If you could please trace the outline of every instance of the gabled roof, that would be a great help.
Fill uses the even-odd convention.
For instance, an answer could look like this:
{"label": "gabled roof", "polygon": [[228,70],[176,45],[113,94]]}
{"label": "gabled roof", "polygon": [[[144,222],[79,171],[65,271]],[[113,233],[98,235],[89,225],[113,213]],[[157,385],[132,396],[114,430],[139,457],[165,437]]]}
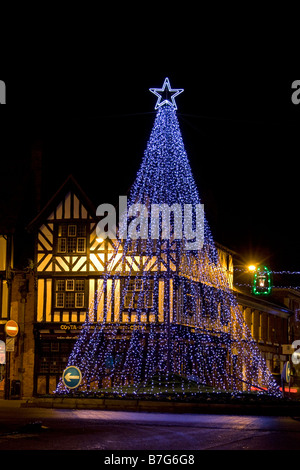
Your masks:
{"label": "gabled roof", "polygon": [[64,199],[68,193],[72,192],[76,195],[87,211],[92,218],[95,218],[96,214],[96,208],[88,197],[83,190],[71,173],[66,180],[38,214],[26,227],[27,231],[31,232],[36,230],[50,215],[55,209]]}

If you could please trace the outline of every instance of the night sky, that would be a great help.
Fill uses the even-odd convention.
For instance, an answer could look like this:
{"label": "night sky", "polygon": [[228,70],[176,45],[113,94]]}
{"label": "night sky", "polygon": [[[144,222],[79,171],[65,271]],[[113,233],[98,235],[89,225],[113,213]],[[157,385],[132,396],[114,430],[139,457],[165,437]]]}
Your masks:
{"label": "night sky", "polygon": [[134,180],[154,122],[156,97],[147,90],[152,87],[161,87],[165,77],[169,77],[172,87],[186,90],[176,100],[178,108],[177,114],[191,166],[214,238],[217,242],[238,252],[243,262],[263,261],[275,270],[300,270],[299,213],[299,179],[300,107],[291,103],[291,84],[298,76],[279,73],[262,61],[257,63],[255,57],[228,61],[226,56],[216,57],[213,52],[204,57],[195,43],[187,56],[183,50],[164,55],[155,48],[117,47],[94,54],[62,59],[53,66],[41,69],[36,65],[23,70],[22,81],[13,74],[0,77],[7,82],[7,106],[1,108],[1,141],[0,145],[2,172],[1,201],[0,205],[2,221],[13,214],[19,228],[27,224],[35,214],[32,191],[32,175],[30,167],[30,150],[33,143],[41,138],[43,149],[42,195],[44,204],[71,172],[96,206],[102,203],[117,203],[119,195],[126,194]]}

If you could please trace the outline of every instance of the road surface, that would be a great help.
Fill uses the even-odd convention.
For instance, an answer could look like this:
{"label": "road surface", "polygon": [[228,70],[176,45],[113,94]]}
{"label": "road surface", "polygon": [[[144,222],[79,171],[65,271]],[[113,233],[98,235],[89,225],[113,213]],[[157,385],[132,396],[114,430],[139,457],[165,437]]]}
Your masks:
{"label": "road surface", "polygon": [[172,451],[211,450],[300,450],[300,417],[247,416],[157,413],[67,409],[22,408],[16,405],[0,406],[0,450],[116,450]]}

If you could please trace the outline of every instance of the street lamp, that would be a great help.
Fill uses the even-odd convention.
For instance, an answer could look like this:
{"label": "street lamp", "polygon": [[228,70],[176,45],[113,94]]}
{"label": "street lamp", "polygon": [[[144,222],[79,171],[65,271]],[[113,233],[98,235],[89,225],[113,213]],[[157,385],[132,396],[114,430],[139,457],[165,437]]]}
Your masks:
{"label": "street lamp", "polygon": [[254,265],[250,265],[249,264],[248,269],[250,272],[255,272],[256,270],[256,266]]}

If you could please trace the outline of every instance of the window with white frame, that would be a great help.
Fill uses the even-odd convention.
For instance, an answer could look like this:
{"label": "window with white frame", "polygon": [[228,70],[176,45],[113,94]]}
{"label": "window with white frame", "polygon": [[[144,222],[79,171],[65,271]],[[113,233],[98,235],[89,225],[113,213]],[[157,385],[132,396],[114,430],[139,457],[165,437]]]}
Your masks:
{"label": "window with white frame", "polygon": [[55,307],[68,309],[75,308],[85,308],[85,279],[57,279],[55,282]]}
{"label": "window with white frame", "polygon": [[78,253],[78,254],[86,252],[86,224],[59,224],[57,231],[57,252],[60,253],[72,254],[73,253]]}
{"label": "window with white frame", "polygon": [[146,280],[138,278],[128,280],[124,282],[124,286],[125,296],[124,303],[124,307],[127,308],[137,309],[140,308],[153,308],[153,288],[154,284],[153,280],[149,279]]}

